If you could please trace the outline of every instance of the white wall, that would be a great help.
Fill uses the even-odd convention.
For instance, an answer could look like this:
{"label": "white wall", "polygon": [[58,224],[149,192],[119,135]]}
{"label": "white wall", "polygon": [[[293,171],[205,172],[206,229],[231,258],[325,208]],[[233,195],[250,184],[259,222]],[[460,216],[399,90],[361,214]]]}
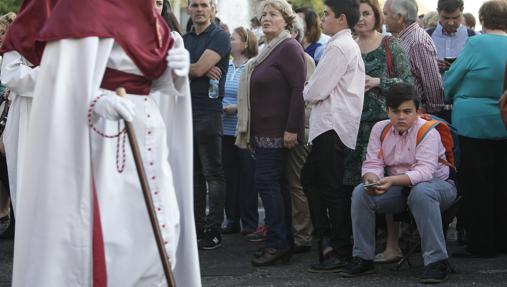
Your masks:
{"label": "white wall", "polygon": [[251,10],[250,0],[218,0],[218,17],[226,24],[227,24],[231,32],[235,28],[241,26],[248,28],[250,18],[253,17]]}

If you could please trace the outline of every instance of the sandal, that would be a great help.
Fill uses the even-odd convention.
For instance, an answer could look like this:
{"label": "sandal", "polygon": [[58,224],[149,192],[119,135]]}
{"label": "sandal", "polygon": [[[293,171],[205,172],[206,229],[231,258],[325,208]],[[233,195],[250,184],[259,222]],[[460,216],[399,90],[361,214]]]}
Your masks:
{"label": "sandal", "polygon": [[402,251],[398,248],[397,252],[393,253],[388,253],[385,251],[376,255],[374,259],[374,262],[384,264],[391,263],[399,261],[402,257]]}

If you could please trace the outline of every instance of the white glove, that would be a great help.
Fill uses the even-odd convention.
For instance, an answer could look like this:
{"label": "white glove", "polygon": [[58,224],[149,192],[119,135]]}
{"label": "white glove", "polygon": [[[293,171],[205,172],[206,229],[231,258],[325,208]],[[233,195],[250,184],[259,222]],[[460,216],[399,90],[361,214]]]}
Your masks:
{"label": "white glove", "polygon": [[97,101],[94,109],[94,113],[103,118],[110,120],[116,121],[122,119],[126,121],[131,122],[135,115],[135,105],[129,100],[125,98],[120,97],[113,93],[107,93],[101,98]]}
{"label": "white glove", "polygon": [[190,58],[189,53],[186,49],[182,47],[177,47],[179,48],[173,48],[169,50],[167,58],[169,68],[171,68],[177,76],[181,77],[186,76],[188,75],[190,66]]}

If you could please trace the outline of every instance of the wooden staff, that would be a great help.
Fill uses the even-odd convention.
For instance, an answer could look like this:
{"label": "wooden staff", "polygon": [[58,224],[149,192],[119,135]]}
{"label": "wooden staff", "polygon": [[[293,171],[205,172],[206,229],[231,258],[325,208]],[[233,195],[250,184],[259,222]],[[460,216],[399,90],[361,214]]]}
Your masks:
{"label": "wooden staff", "polygon": [[[148,213],[155,237],[164,272],[169,287],[176,287],[174,277],[170,266],[170,262],[164,246],[165,244],[163,240],[151,194],[147,178],[135,134],[134,128],[131,122],[125,121],[127,135],[129,140],[136,167],[136,168],[141,185]],[[121,87],[116,90],[116,94],[122,98],[127,94],[124,88]]]}

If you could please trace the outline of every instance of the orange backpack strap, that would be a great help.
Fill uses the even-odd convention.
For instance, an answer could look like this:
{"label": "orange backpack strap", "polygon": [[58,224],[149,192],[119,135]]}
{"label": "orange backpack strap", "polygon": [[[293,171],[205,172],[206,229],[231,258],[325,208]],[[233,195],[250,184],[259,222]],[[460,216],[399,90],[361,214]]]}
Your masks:
{"label": "orange backpack strap", "polygon": [[388,122],[385,127],[384,127],[380,136],[380,140],[381,144],[383,143],[388,134],[388,133],[392,127],[392,123],[390,122]]}
{"label": "orange backpack strap", "polygon": [[378,153],[378,159],[383,159],[383,154],[382,145],[385,139],[388,135],[392,127],[392,123],[390,122],[389,121],[383,129],[380,136],[380,147]]}
{"label": "orange backpack strap", "polygon": [[420,145],[419,144],[425,137],[429,132],[430,130],[434,128],[440,124],[440,122],[435,120],[429,120],[419,128],[416,139],[416,145]]}

